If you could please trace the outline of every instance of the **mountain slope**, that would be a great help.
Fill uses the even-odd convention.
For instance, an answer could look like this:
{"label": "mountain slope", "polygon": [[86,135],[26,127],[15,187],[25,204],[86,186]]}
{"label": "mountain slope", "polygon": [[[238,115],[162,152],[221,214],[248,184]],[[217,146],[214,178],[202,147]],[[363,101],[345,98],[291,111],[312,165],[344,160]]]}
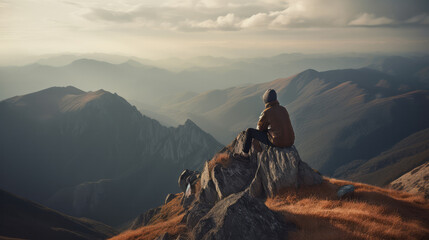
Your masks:
{"label": "mountain slope", "polygon": [[193,119],[198,125],[202,126],[223,142],[229,141],[238,132],[250,127],[255,127],[259,114],[264,108],[261,96],[266,89],[271,88],[277,90],[279,102],[287,107],[296,133],[296,145],[300,151],[303,159],[326,174],[333,174],[337,168],[352,161],[362,159],[367,160],[390,148],[399,141],[413,133],[429,127],[429,114],[425,109],[429,109],[429,92],[426,85],[393,76],[371,69],[346,69],[321,72],[313,70],[308,70],[291,77],[262,84],[206,92],[188,100],[169,106],[165,106],[164,113]]}
{"label": "mountain slope", "polygon": [[421,165],[408,172],[397,179],[391,182],[390,185],[393,189],[409,192],[413,194],[422,194],[427,200],[429,197],[429,161]]}
{"label": "mountain slope", "polygon": [[88,219],[71,217],[43,206],[16,196],[0,189],[0,207],[1,211],[0,232],[0,236],[3,237],[30,239],[104,239],[112,236],[118,233],[114,229],[101,223]]}
{"label": "mountain slope", "polygon": [[351,179],[351,180],[374,184],[380,186],[385,186],[402,175],[410,171],[414,168],[429,161],[429,129],[424,129],[413,134],[401,140],[388,150],[383,152],[379,155],[365,162],[358,160],[340,168],[334,174],[335,177]]}
{"label": "mountain slope", "polygon": [[72,87],[61,88],[55,87],[31,94],[16,97],[0,102],[0,111],[1,175],[0,184],[2,188],[71,215],[88,217],[113,224],[118,224],[133,217],[136,212],[140,212],[161,202],[166,194],[177,189],[174,180],[183,168],[200,168],[203,162],[221,147],[215,139],[190,121],[176,128],[168,128],[161,125],[156,121],[142,115],[124,99],[115,94],[101,90],[94,92],[84,92]]}

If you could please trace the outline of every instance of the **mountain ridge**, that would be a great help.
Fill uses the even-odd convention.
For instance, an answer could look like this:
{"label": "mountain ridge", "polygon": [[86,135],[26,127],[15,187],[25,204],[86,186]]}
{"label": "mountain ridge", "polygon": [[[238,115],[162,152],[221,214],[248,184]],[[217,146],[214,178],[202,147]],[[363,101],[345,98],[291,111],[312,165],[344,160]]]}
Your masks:
{"label": "mountain ridge", "polygon": [[[222,146],[215,139],[189,120],[177,128],[163,126],[157,121],[144,116],[134,107],[121,97],[103,90],[92,92],[81,92],[70,88],[54,88],[21,97],[17,97],[0,102],[0,127],[2,149],[0,165],[2,169],[11,169],[1,175],[1,187],[71,215],[84,216],[110,223],[117,224],[132,217],[136,206],[140,211],[162,201],[165,194],[177,188],[171,179],[180,173],[178,169],[201,167],[205,158],[207,158]],[[100,208],[113,207],[116,203],[124,205],[129,210],[105,212]],[[155,189],[149,183],[157,180],[162,187]],[[156,175],[148,169],[165,169]],[[89,205],[86,199],[101,199],[93,202],[98,204]],[[129,198],[114,195],[116,189]],[[155,191],[152,196],[144,196],[146,191]],[[141,205],[126,203],[140,200]],[[131,186],[124,191],[117,189],[125,186]],[[75,199],[76,205],[66,199]],[[138,187],[137,182],[147,182]]]}

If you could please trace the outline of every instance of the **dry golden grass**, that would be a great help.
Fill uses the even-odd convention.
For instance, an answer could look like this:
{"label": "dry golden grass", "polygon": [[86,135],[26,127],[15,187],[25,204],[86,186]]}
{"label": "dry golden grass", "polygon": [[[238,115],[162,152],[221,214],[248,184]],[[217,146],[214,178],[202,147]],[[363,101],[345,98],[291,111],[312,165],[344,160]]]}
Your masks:
{"label": "dry golden grass", "polygon": [[177,197],[173,199],[162,207],[159,213],[152,217],[152,218],[148,225],[134,230],[128,230],[110,239],[113,240],[151,240],[167,232],[171,236],[176,237],[180,234],[186,234],[186,227],[181,221],[184,215],[184,209],[180,203],[183,193],[177,195]]}
{"label": "dry golden grass", "polygon": [[[424,198],[406,193],[381,188],[364,184],[332,179],[325,179],[324,183],[320,186],[302,188],[298,189],[286,189],[274,198],[266,200],[266,205],[271,209],[282,213],[288,221],[297,224],[298,230],[289,234],[290,239],[415,239],[429,239],[429,204]],[[354,184],[356,188],[353,198],[338,200],[335,193],[341,185]]]}
{"label": "dry golden grass", "polygon": [[[422,197],[416,195],[354,182],[325,178],[321,185],[296,189],[284,189],[275,197],[266,200],[265,204],[271,209],[284,215],[287,222],[294,222],[297,226],[297,230],[289,233],[289,239],[297,240],[352,239],[429,239],[429,202]],[[162,207],[159,213],[153,217],[148,225],[135,230],[125,231],[111,240],[147,240],[155,238],[166,232],[175,237],[181,234],[187,236],[187,228],[181,221],[185,213],[180,203],[183,192],[174,199]],[[345,199],[339,200],[336,195],[338,187],[352,183],[356,188],[353,196]],[[227,154],[215,157],[212,161],[221,164],[230,164],[224,161],[229,159]],[[198,182],[193,187],[193,191],[199,191],[200,186]]]}
{"label": "dry golden grass", "polygon": [[210,161],[209,160],[208,167],[210,171],[218,164],[222,165],[222,167],[227,168],[231,163],[232,159],[229,155],[228,153],[218,153],[220,154],[216,154]]}

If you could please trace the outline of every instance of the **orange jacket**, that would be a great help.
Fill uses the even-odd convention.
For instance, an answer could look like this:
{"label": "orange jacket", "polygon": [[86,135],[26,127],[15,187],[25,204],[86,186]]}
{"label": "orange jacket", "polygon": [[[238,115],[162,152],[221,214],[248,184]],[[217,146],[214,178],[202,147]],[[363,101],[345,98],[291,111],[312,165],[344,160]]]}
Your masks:
{"label": "orange jacket", "polygon": [[295,136],[289,116],[289,115],[285,107],[279,105],[279,103],[277,100],[272,102],[267,103],[263,112],[262,112],[257,125],[257,129],[261,131],[268,131],[268,137],[270,141],[274,146],[281,147],[289,147],[294,144]]}

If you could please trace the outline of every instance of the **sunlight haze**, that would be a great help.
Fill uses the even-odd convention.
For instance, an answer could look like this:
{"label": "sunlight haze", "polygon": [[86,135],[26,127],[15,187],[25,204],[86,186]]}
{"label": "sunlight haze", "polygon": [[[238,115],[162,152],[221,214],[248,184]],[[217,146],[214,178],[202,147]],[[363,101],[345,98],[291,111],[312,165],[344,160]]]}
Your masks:
{"label": "sunlight haze", "polygon": [[185,58],[206,55],[232,57],[265,57],[287,52],[316,53],[360,52],[427,52],[429,44],[429,4],[425,1],[407,1],[389,0],[373,1],[331,0],[327,1],[301,0],[284,1],[280,0],[235,1],[215,0],[181,0],[145,1],[126,0],[102,1],[11,0],[0,0],[0,64],[11,65],[25,57],[45,54],[80,53],[90,53],[99,52],[155,59],[174,57]]}

